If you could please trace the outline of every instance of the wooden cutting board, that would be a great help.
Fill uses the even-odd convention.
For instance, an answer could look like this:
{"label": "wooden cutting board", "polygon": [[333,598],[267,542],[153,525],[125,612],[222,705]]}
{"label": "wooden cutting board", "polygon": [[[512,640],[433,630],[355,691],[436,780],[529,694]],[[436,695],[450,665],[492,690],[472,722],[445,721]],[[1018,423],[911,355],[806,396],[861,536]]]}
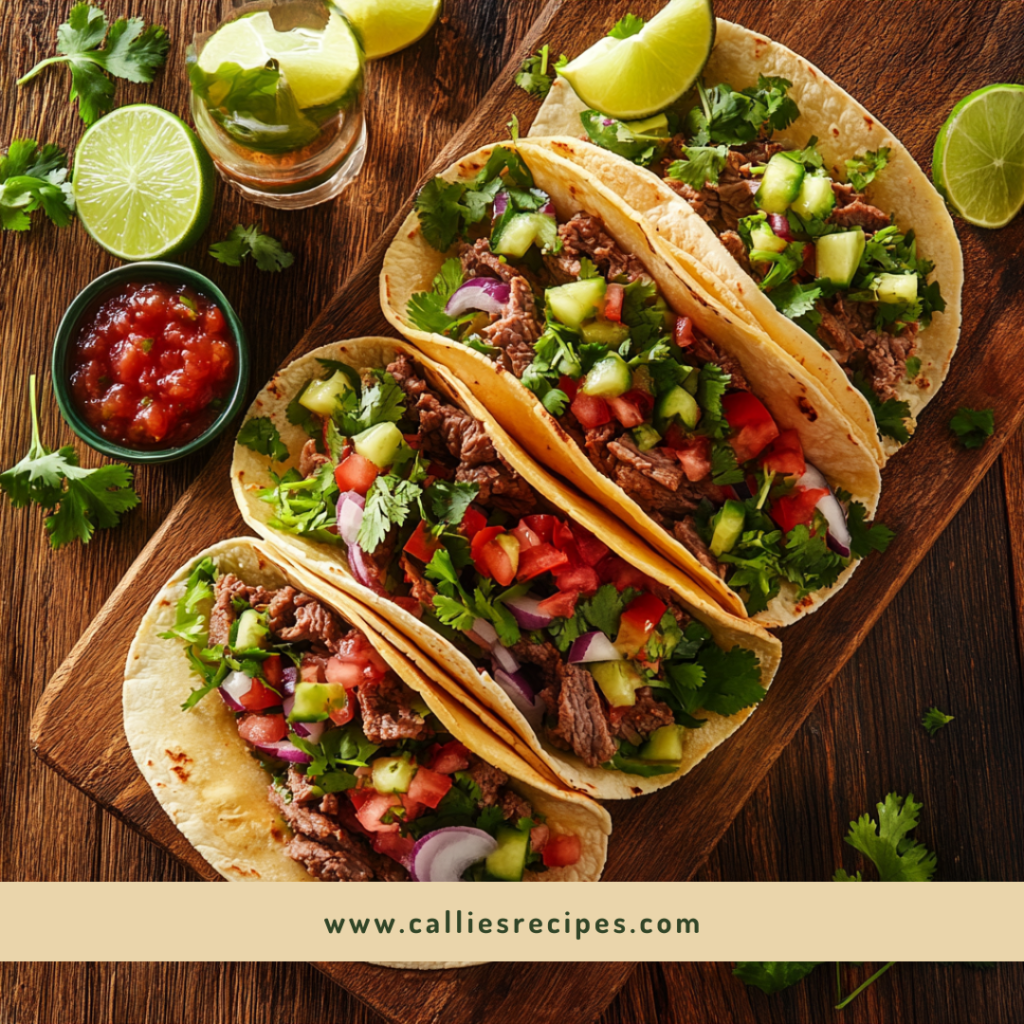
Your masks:
{"label": "wooden cutting board", "polygon": [[[837,673],[981,478],[1024,416],[1024,376],[1017,352],[1024,301],[1019,258],[1024,231],[1024,217],[1007,231],[968,236],[964,336],[948,385],[928,410],[914,443],[887,468],[880,517],[899,533],[887,556],[866,562],[840,597],[808,620],[784,633],[785,658],[771,695],[747,726],[686,779],[656,796],[612,807],[615,828],[605,878],[617,880],[686,880],[694,875]],[[120,721],[121,667],[139,618],[165,579],[197,550],[243,530],[228,485],[231,444],[226,439],[194,485],[177,505],[48,686],[33,722],[32,747],[43,760],[102,805],[208,880],[217,877],[165,816],[132,762]],[[1013,78],[1013,49],[996,55],[979,47],[1004,4],[927,5],[945,14],[939,21],[922,17],[922,4],[905,2],[885,4],[885,33],[879,34],[876,8],[831,1],[815,4],[722,1],[716,11],[784,42],[815,62],[889,125],[926,167],[935,132],[954,102],[979,84]],[[525,1007],[543,1007],[544,1019],[590,1022],[611,1000],[632,971],[629,964],[580,965],[506,964],[426,975],[351,964],[320,963],[320,969],[392,1021],[488,1021],[494,1024],[522,1020]],[[430,174],[479,145],[507,135],[505,126],[514,112],[526,130],[537,104],[512,86],[512,75],[524,55],[548,41],[555,52],[579,53],[628,10],[650,16],[662,5],[656,0],[594,4],[591,0],[552,0],[515,57],[476,112],[431,168]],[[405,208],[289,357],[342,337],[390,332],[378,308],[376,278],[387,241],[406,213]],[[995,409],[998,433],[981,452],[963,452],[948,433],[947,422],[959,405]],[[950,69],[942,71],[935,54],[950,54]]]}

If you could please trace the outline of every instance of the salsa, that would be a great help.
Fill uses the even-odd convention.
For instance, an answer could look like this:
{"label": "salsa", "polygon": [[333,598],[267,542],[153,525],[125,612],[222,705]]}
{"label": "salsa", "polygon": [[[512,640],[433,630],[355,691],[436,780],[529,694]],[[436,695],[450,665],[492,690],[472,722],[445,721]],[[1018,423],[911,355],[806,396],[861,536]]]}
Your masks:
{"label": "salsa", "polygon": [[218,417],[237,376],[237,350],[224,314],[210,299],[186,286],[159,282],[128,284],[105,297],[83,323],[69,357],[71,392],[75,405],[88,424],[109,441],[142,451],[180,447],[204,433]]}

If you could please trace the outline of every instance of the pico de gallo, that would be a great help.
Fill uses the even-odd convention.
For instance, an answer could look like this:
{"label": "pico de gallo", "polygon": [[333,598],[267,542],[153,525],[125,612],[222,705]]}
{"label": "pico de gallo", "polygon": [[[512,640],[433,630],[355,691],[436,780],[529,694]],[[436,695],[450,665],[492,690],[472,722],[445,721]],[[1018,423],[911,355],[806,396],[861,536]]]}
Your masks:
{"label": "pico de gallo", "polygon": [[[291,404],[291,418],[305,424],[311,438],[294,467],[261,495],[274,509],[271,528],[343,547],[352,575],[384,600],[395,602],[453,644],[500,689],[539,736],[591,766],[643,776],[669,774],[679,769],[687,730],[701,728],[709,711],[731,717],[764,697],[757,655],[746,649],[720,650],[703,624],[693,620],[670,591],[625,562],[608,545],[550,506],[495,448],[486,428],[433,386],[404,353],[386,368],[358,374],[343,364],[322,360],[324,377],[309,381]],[[240,436],[240,442],[268,455],[274,452],[273,424],[251,419]]]}
{"label": "pico de gallo", "polygon": [[914,231],[902,233],[890,214],[871,204],[865,191],[888,166],[891,150],[861,153],[846,161],[844,182],[830,176],[815,136],[802,151],[775,136],[800,118],[800,108],[788,94],[792,82],[761,76],[757,86],[738,91],[726,83],[700,88],[694,103],[637,124],[623,123],[590,109],[580,116],[590,141],[654,171],[702,217],[743,270],[753,277],[781,313],[801,326],[836,358],[872,407],[880,434],[904,444],[909,439],[907,390],[920,374],[919,335],[946,306],[939,281],[928,282],[935,264],[918,257]]}
{"label": "pico de gallo", "polygon": [[[833,585],[846,567],[872,550],[884,550],[891,535],[883,526],[868,530],[864,506],[831,489],[820,472],[805,460],[798,433],[781,429],[748,382],[738,361],[703,335],[690,318],[675,315],[637,257],[622,250],[598,217],[581,212],[561,222],[548,196],[534,186],[529,170],[519,154],[498,148],[474,183],[454,185],[435,178],[416,200],[424,236],[439,249],[458,254],[445,262],[430,291],[411,299],[407,313],[414,326],[460,341],[504,365],[533,393],[601,473],[614,482],[703,565],[741,594],[751,615],[763,611],[786,583],[795,588],[795,601]],[[439,217],[458,189],[461,204],[442,230]],[[475,221],[465,210],[478,210]]]}
{"label": "pico de gallo", "polygon": [[199,684],[182,708],[186,712],[215,691],[236,717],[239,734],[271,778],[269,799],[293,833],[284,853],[322,881],[520,881],[526,874],[577,863],[582,853],[579,835],[556,832],[513,785],[505,772],[489,764],[448,733],[423,699],[400,679],[361,631],[351,627],[322,602],[287,585],[271,591],[222,571],[207,557],[194,566],[176,610],[176,626],[162,636],[183,641]]}
{"label": "pico de gallo", "polygon": [[113,443],[141,451],[177,448],[202,435],[220,415],[237,377],[237,348],[223,312],[212,300],[188,287],[161,282],[145,283],[129,283],[106,297],[84,322],[69,355],[71,394],[77,410],[97,433]]}

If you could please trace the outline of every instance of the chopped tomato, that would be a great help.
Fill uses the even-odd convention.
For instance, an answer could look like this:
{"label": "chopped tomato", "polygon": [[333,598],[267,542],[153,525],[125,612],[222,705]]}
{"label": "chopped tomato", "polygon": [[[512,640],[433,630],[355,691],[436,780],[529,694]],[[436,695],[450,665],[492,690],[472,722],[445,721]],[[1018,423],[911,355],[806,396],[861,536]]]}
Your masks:
{"label": "chopped tomato", "polygon": [[690,440],[685,430],[678,421],[677,417],[672,419],[664,433],[664,441],[666,446],[674,450],[679,450],[685,448]]}
{"label": "chopped tomato", "polygon": [[802,476],[807,470],[802,445],[796,430],[785,430],[778,437],[759,457],[759,466],[768,471],[773,471],[786,476]]}
{"label": "chopped tomato", "polygon": [[579,591],[562,591],[539,602],[538,611],[543,614],[558,618],[571,618],[575,612],[575,608],[579,595]]}
{"label": "chopped tomato", "polygon": [[517,526],[511,529],[509,532],[519,540],[521,552],[529,548],[535,547],[543,543],[543,539],[522,520]]}
{"label": "chopped tomato", "polygon": [[776,499],[773,503],[770,510],[771,517],[786,534],[799,525],[810,526],[813,522],[817,502],[830,493],[827,489],[802,488]]}
{"label": "chopped tomato", "polygon": [[552,531],[550,540],[553,545],[560,550],[575,553],[576,549],[576,544],[575,537],[571,528],[568,523],[563,520],[556,519]]}
{"label": "chopped tomato", "polygon": [[666,611],[666,604],[651,593],[645,593],[634,599],[627,607],[621,616],[619,633],[616,639],[616,645],[628,655],[634,656],[644,648]]}
{"label": "chopped tomato", "polygon": [[613,415],[623,427],[630,429],[640,425],[648,419],[653,410],[654,398],[648,393],[638,389],[632,389],[620,397],[608,399],[608,405]]}
{"label": "chopped tomato", "polygon": [[548,841],[550,836],[550,828],[546,825],[542,824],[534,827],[531,831],[530,835],[531,839],[531,850],[534,852],[541,852]]}
{"label": "chopped tomato", "polygon": [[693,331],[693,323],[690,317],[679,317],[676,322],[674,330],[674,338],[675,342],[679,347],[684,348],[692,346],[695,342],[695,337]]}
{"label": "chopped tomato", "polygon": [[614,584],[616,588],[620,592],[628,587],[645,588],[651,585],[651,580],[637,568],[629,564],[619,556],[609,554],[596,568],[601,579]]}
{"label": "chopped tomato", "polygon": [[403,837],[397,832],[379,832],[374,834],[371,844],[376,853],[382,854],[401,864],[406,865],[412,855],[416,842],[411,836]]}
{"label": "chopped tomato", "polygon": [[326,681],[325,669],[326,669],[326,661],[322,656],[308,655],[303,658],[300,670],[300,679],[304,682],[322,682]]}
{"label": "chopped tomato", "polygon": [[691,438],[684,438],[681,444],[671,446],[688,480],[694,483],[701,481],[711,474],[712,466],[711,460],[712,448],[711,439],[703,436],[699,436]]}
{"label": "chopped tomato", "polygon": [[274,655],[264,660],[262,667],[264,676],[268,684],[275,689],[280,691],[283,683],[283,668],[282,657],[279,655]]}
{"label": "chopped tomato", "polygon": [[597,565],[609,552],[608,546],[581,527],[573,525],[572,529],[575,541],[582,560],[587,565],[592,567]]}
{"label": "chopped tomato", "polygon": [[406,553],[425,563],[430,563],[434,553],[442,547],[441,543],[430,534],[425,520],[421,520],[409,540],[403,548]]}
{"label": "chopped tomato", "polygon": [[451,776],[425,767],[420,766],[417,771],[410,785],[408,794],[410,798],[432,809],[436,809],[441,800],[451,788],[453,784]]}
{"label": "chopped tomato", "polygon": [[551,543],[553,538],[555,529],[559,522],[556,516],[548,514],[534,514],[522,517],[521,523],[524,524],[536,533],[542,542]]}
{"label": "chopped tomato", "polygon": [[402,818],[403,822],[410,822],[420,815],[424,809],[424,805],[413,798],[410,793],[398,794],[405,812]]}
{"label": "chopped tomato", "polygon": [[364,634],[354,630],[342,640],[334,656],[336,660],[347,663],[355,663],[363,667],[367,677],[374,677],[381,676],[389,671],[389,666],[382,656],[370,643]]}
{"label": "chopped tomato", "polygon": [[571,411],[581,425],[586,430],[593,429],[611,422],[612,414],[608,402],[601,398],[581,393],[577,393],[571,404]]}
{"label": "chopped tomato", "polygon": [[403,436],[409,447],[415,450],[420,450],[422,447],[423,439],[419,433],[415,433],[413,434],[404,434]]}
{"label": "chopped tomato", "polygon": [[474,536],[471,546],[471,554],[475,567],[480,574],[497,582],[502,586],[509,586],[515,578],[519,565],[519,541],[500,526],[486,527]]}
{"label": "chopped tomato", "polygon": [[723,414],[736,434],[729,440],[735,451],[738,462],[742,464],[760,454],[768,444],[779,436],[779,430],[768,410],[759,399],[749,392],[734,392],[723,397],[722,402]]}
{"label": "chopped tomato", "polygon": [[537,546],[521,552],[518,575],[518,579],[522,582],[530,580],[547,572],[554,572],[569,565],[568,556],[548,543],[542,543]]}
{"label": "chopped tomato", "polygon": [[486,526],[487,519],[480,511],[471,505],[467,510],[460,525],[460,530],[468,539],[472,540],[478,532]]}
{"label": "chopped tomato", "polygon": [[605,298],[605,304],[603,314],[607,320],[617,323],[621,323],[622,310],[625,290],[623,285],[615,283],[610,283],[607,287]]}
{"label": "chopped tomato", "polygon": [[[403,808],[402,800],[395,794],[382,794],[372,790],[348,790],[356,809],[356,816],[362,826],[370,832],[397,832],[400,826],[398,818],[387,825],[380,820],[394,808]],[[358,798],[355,794],[369,794]]]}
{"label": "chopped tomato", "polygon": [[596,570],[588,565],[582,565],[564,572],[558,573],[555,577],[555,583],[560,591],[573,591],[582,593],[589,596],[595,593],[600,586],[601,580]]}
{"label": "chopped tomato", "polygon": [[326,682],[343,685],[347,689],[353,689],[360,685],[365,679],[365,666],[358,662],[346,661],[333,656],[326,664]]}
{"label": "chopped tomato", "polygon": [[346,701],[345,707],[332,709],[330,713],[330,720],[336,725],[345,725],[352,721],[355,713],[356,703],[353,693],[347,689],[345,690]]}
{"label": "chopped tomato", "polygon": [[365,497],[380,473],[377,466],[354,451],[344,459],[335,470],[335,478],[339,489],[342,493],[350,491],[354,491]]}
{"label": "chopped tomato", "polygon": [[443,745],[434,744],[427,752],[427,757],[424,762],[432,771],[444,774],[449,774],[462,770],[466,770],[469,766],[469,751],[460,741],[453,740]]}
{"label": "chopped tomato", "polygon": [[566,394],[571,403],[576,397],[580,384],[580,380],[575,380],[563,374],[559,379],[558,388]]}
{"label": "chopped tomato", "polygon": [[582,846],[580,838],[575,835],[564,835],[556,834],[551,836],[543,849],[543,863],[550,868],[555,867],[570,866],[578,862],[582,853]]}
{"label": "chopped tomato", "polygon": [[285,738],[287,734],[287,726],[284,714],[268,715],[246,714],[239,720],[238,729],[240,736],[249,743],[254,745],[275,743]]}
{"label": "chopped tomato", "polygon": [[432,460],[428,463],[427,472],[428,476],[445,480],[450,480],[454,479],[455,473],[451,468],[440,462]]}
{"label": "chopped tomato", "polygon": [[253,679],[251,689],[237,700],[247,711],[261,711],[281,704],[282,697],[262,684],[258,679]]}

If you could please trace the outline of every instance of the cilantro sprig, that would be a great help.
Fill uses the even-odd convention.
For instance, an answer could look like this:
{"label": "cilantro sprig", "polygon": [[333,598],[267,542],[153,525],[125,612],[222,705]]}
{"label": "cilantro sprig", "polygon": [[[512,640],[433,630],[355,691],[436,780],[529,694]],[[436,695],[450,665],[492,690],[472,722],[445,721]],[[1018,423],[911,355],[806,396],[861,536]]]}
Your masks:
{"label": "cilantro sprig", "polygon": [[[866,813],[850,825],[845,842],[871,860],[877,869],[881,881],[932,881],[937,867],[937,856],[908,835],[918,826],[922,804],[914,802],[912,793],[905,798],[891,792],[876,807],[878,817],[877,821]],[[859,871],[852,876],[840,867],[833,878],[838,881],[861,881],[862,877]]]}
{"label": "cilantro sprig", "polygon": [[71,9],[67,22],[59,26],[57,40],[58,55],[41,61],[16,83],[20,87],[33,79],[48,66],[63,63],[70,67],[72,80],[70,102],[78,101],[78,111],[83,121],[90,125],[112,108],[116,87],[112,78],[138,83],[151,83],[166,59],[169,43],[165,29],[156,25],[147,27],[141,17],[121,18],[110,25],[102,9],[82,1]]}
{"label": "cilantro sprig", "polygon": [[553,83],[554,75],[549,69],[557,71],[567,64],[567,57],[563,54],[552,64],[550,46],[546,44],[536,54],[527,58],[514,78],[515,84],[529,95],[541,99],[547,96]]}
{"label": "cilantro sprig", "polygon": [[240,266],[247,257],[252,256],[258,269],[265,272],[279,272],[291,266],[294,262],[294,255],[285,250],[282,244],[271,235],[262,233],[254,224],[246,226],[238,223],[231,231],[226,239],[211,246],[209,253],[222,264],[234,267]]}
{"label": "cilantro sprig", "polygon": [[995,429],[994,409],[976,410],[962,406],[950,421],[950,429],[965,449],[974,449],[982,447],[993,434]]}
{"label": "cilantro sprig", "polygon": [[800,114],[798,106],[787,94],[793,83],[783,78],[760,75],[757,86],[737,92],[725,82],[707,90],[702,81],[698,82],[700,103],[687,114],[686,124],[691,146],[705,147],[712,143],[734,146],[752,142],[765,130],[780,131],[792,124]]}
{"label": "cilantro sprig", "polygon": [[10,145],[6,155],[0,161],[0,226],[3,230],[26,231],[31,227],[31,214],[40,208],[57,227],[64,227],[70,224],[75,206],[71,185],[68,181],[67,153],[52,143],[40,147],[34,139],[14,139]]}
{"label": "cilantro sprig", "polygon": [[954,720],[954,716],[948,715],[944,713],[937,707],[932,707],[926,711],[922,717],[922,726],[928,732],[929,736],[934,737],[940,730]]}
{"label": "cilantro sprig", "polygon": [[0,475],[0,491],[8,496],[16,509],[35,503],[52,512],[45,520],[45,527],[50,536],[51,547],[56,550],[77,539],[87,545],[97,530],[118,526],[121,515],[140,504],[140,498],[132,488],[133,472],[123,464],[111,464],[92,469],[80,468],[77,454],[72,446],[65,446],[55,451],[43,445],[40,438],[36,396],[36,377],[29,377],[29,401],[32,419],[32,437],[28,454],[15,466]]}

